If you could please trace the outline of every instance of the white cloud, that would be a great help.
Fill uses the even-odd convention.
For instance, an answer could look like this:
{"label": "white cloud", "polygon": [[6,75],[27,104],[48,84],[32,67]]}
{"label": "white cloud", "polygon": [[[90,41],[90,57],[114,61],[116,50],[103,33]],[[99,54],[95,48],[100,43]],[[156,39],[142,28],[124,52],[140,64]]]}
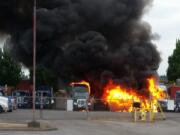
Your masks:
{"label": "white cloud", "polygon": [[160,67],[158,71],[160,75],[166,74],[166,72],[168,65],[168,57],[172,54],[173,50],[175,47],[176,38],[180,38],[180,1],[178,0],[171,0],[173,1],[167,0],[154,0],[153,6],[151,10],[144,16],[144,19],[148,22],[149,22],[152,27],[153,34],[155,32],[159,34],[161,38],[160,37],[159,41],[155,41],[155,42],[160,53],[162,58],[162,61]]}

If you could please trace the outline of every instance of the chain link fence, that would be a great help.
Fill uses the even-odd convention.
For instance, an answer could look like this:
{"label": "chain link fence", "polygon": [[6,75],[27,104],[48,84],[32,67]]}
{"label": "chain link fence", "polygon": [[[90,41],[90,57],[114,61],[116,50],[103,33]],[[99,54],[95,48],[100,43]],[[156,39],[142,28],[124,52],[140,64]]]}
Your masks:
{"label": "chain link fence", "polygon": [[[83,98],[76,99],[64,97],[48,97],[36,96],[35,105],[36,109],[48,109],[53,110],[72,111],[101,111],[120,112],[129,112],[132,108],[133,100],[122,100],[116,99],[108,100],[108,101],[104,99],[97,99],[93,98],[87,99],[81,99]],[[28,109],[32,108],[33,103],[32,102],[32,97],[28,97],[23,96],[19,97],[15,97],[15,101],[16,107],[14,108],[23,109]]]}
{"label": "chain link fence", "polygon": [[[127,120],[132,120],[133,116],[132,113],[125,113],[128,112],[133,112],[132,108],[133,109],[134,105],[139,106],[139,104],[134,104],[134,100],[127,100],[113,99],[109,100],[103,99],[90,98],[88,99],[78,98],[56,97],[50,97],[36,96],[35,104],[36,110],[35,114],[36,118],[37,119],[48,120],[69,119],[101,119],[99,118],[107,119],[107,118],[111,119],[124,118]],[[21,96],[17,97],[14,97],[14,108],[12,109],[16,109],[18,110],[13,110],[13,113],[9,113],[7,112],[0,114],[0,120],[30,120],[32,117],[32,107],[33,105],[32,100],[33,102],[32,97],[28,96]],[[123,113],[117,113],[119,112],[125,112]]]}

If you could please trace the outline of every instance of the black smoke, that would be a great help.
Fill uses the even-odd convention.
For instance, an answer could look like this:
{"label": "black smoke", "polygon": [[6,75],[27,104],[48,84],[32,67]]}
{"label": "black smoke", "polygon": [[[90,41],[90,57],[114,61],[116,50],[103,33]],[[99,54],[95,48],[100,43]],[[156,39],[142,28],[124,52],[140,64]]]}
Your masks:
{"label": "black smoke", "polygon": [[[153,36],[149,24],[143,21],[142,20],[142,16],[148,7],[152,5],[152,0],[37,0],[37,63],[53,71],[59,78],[65,82],[69,82],[73,80],[87,80],[93,85],[105,83],[110,78],[115,80],[120,83],[124,83],[130,87],[140,87],[145,78],[155,74],[160,62],[160,57],[152,41]],[[32,18],[33,0],[1,0],[0,7],[0,27],[1,33],[6,33],[11,35],[10,43],[5,46],[10,52],[14,58],[28,67],[32,67]],[[101,89],[99,85],[96,89]]]}

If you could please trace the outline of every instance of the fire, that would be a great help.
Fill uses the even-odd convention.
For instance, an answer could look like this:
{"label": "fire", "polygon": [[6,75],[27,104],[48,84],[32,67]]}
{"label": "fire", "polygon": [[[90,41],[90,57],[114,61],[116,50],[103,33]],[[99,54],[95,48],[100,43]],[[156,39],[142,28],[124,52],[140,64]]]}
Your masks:
{"label": "fire", "polygon": [[148,80],[148,85],[149,83],[148,87],[149,93],[150,91],[151,96],[158,100],[162,100],[162,99],[166,98],[167,95],[166,94],[163,89],[162,89],[155,84],[155,79],[153,78],[151,78],[146,80]]}
{"label": "fire", "polygon": [[155,83],[155,79],[154,78],[151,78],[147,79],[148,84],[148,88],[146,92],[150,94],[146,94],[138,93],[138,90],[124,87],[122,86],[113,84],[113,83],[111,80],[109,83],[105,88],[104,90],[105,90],[103,97],[104,98],[106,103],[108,103],[112,111],[118,111],[131,112],[133,109],[133,103],[135,102],[139,102],[142,110],[148,111],[151,109],[153,109],[153,111],[157,111],[157,103],[159,99],[164,99],[165,97],[165,93],[164,95],[163,90],[158,87]]}
{"label": "fire", "polygon": [[155,79],[153,78],[149,78],[148,80],[147,78],[148,84],[148,90],[150,94],[150,96],[151,104],[150,104],[152,107],[153,111],[157,111],[157,108],[158,100],[162,100],[167,98],[167,96],[163,89],[162,89],[155,84]]}
{"label": "fire", "polygon": [[87,82],[83,80],[79,82],[73,82],[70,84],[71,86],[78,85],[83,85],[87,86],[87,87],[90,94],[90,84]]}

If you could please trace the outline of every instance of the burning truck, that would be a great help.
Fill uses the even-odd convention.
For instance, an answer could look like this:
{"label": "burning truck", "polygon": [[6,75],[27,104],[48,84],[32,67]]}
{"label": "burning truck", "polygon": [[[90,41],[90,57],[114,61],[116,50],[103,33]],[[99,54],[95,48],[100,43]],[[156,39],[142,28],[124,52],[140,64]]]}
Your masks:
{"label": "burning truck", "polygon": [[[149,77],[151,78],[147,78],[147,88],[141,91],[137,90],[138,89],[129,88],[119,84],[115,84],[112,79],[107,83],[103,89],[103,96],[101,97],[101,101],[103,101],[104,106],[108,104],[108,108],[112,111],[127,112],[132,112],[134,103],[139,103],[139,108],[143,111],[147,112],[151,111],[155,112],[159,111],[159,101],[161,101],[165,99],[167,99],[167,93],[161,88],[158,85],[155,77]],[[83,81],[74,83],[76,82],[71,83],[72,90],[73,106],[74,110],[76,110],[89,109],[92,104],[91,102],[88,102],[90,98],[90,84],[87,82]],[[95,105],[98,104],[96,102],[100,99],[96,100]],[[100,108],[95,108],[98,109]]]}
{"label": "burning truck", "polygon": [[157,112],[158,110],[158,101],[161,100],[165,99],[167,98],[167,94],[164,91],[164,90],[159,87],[158,86],[156,83],[156,79],[152,77],[147,79],[147,88],[144,90],[140,92],[139,90],[131,88],[129,88],[119,85],[114,84],[112,80],[105,86],[104,90],[103,97],[105,100],[105,102],[109,104],[110,108],[112,111],[131,112],[133,111],[133,104],[135,103],[139,103],[140,105],[140,109],[147,112],[151,110],[151,108],[153,112]]}

